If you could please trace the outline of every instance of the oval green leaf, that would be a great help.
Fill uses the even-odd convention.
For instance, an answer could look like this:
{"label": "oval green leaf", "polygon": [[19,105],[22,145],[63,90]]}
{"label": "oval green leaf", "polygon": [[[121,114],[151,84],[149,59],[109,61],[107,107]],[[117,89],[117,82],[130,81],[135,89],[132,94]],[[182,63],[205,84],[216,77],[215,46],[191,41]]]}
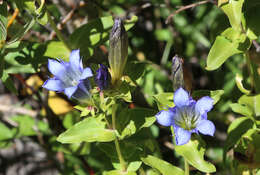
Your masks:
{"label": "oval green leaf", "polygon": [[145,157],[142,157],[141,160],[147,165],[158,170],[159,171],[164,175],[174,175],[172,174],[180,175],[184,175],[184,171],[181,169],[175,166],[174,166],[167,162],[156,157],[149,155]]}
{"label": "oval green leaf", "polygon": [[217,37],[211,49],[207,58],[207,65],[206,69],[209,70],[214,70],[218,68],[230,57],[236,54],[242,53],[242,51],[238,50],[239,43],[237,42],[232,42],[224,37],[225,36],[217,36]]}
{"label": "oval green leaf", "polygon": [[105,123],[101,121],[97,118],[92,117],[82,120],[84,121],[79,122],[69,129],[60,135],[57,139],[59,142],[64,143],[79,143],[84,141],[87,142],[108,142],[112,141],[116,138],[116,134],[113,130],[105,129]]}
{"label": "oval green leaf", "polygon": [[204,158],[205,149],[200,144],[198,140],[190,140],[187,144],[178,146],[175,147],[176,152],[184,157],[188,162],[190,164],[197,169],[203,172],[210,173],[215,172],[216,170],[215,166],[209,162],[205,161]]}

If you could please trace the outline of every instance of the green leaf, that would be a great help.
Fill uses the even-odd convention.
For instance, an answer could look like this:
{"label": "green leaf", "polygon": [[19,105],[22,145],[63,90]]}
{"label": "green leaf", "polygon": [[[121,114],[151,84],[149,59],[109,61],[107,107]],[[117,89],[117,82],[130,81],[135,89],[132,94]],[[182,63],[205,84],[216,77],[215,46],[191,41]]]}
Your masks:
{"label": "green leaf", "polygon": [[207,65],[206,69],[209,70],[214,70],[218,68],[230,57],[236,54],[242,53],[242,51],[238,50],[239,43],[235,42],[232,42],[224,37],[225,36],[217,36],[217,37],[213,45],[210,50],[209,54],[207,58]]}
{"label": "green leaf", "polygon": [[250,94],[250,90],[245,89],[242,82],[243,80],[242,76],[238,74],[236,74],[236,84],[239,90],[243,93],[247,95]]}
{"label": "green leaf", "polygon": [[4,71],[2,76],[1,79],[5,87],[9,88],[7,89],[10,90],[12,93],[17,94],[18,94],[18,92],[15,86],[14,87],[14,83],[9,75],[6,71]]}
{"label": "green leaf", "polygon": [[17,116],[16,116],[11,119],[19,124],[18,131],[18,136],[31,136],[36,135],[36,133],[34,129],[35,125],[35,121],[32,117],[28,116],[24,116],[21,115]]}
{"label": "green leaf", "polygon": [[142,164],[142,161],[134,161],[132,162],[131,162],[128,164],[127,171],[131,171],[134,172],[138,170]]}
{"label": "green leaf", "polygon": [[254,113],[256,116],[260,116],[260,93],[259,95],[251,96],[243,95],[243,96],[239,98],[238,103],[241,104],[247,105],[250,109],[251,108],[252,111],[254,111]]}
{"label": "green leaf", "polygon": [[234,104],[230,104],[230,106],[232,110],[233,111],[237,113],[241,114],[245,116],[253,116],[253,112],[252,109],[251,109],[247,106],[236,103],[232,103]]}
{"label": "green leaf", "polygon": [[135,108],[133,109],[123,109],[117,117],[116,126],[118,127],[116,127],[120,135],[120,139],[122,139],[128,136],[130,136],[134,134],[143,128],[151,126],[156,120],[155,116],[154,118],[155,112],[155,111],[149,109],[143,108]]}
{"label": "green leaf", "polygon": [[[69,40],[71,44],[71,46],[75,49],[79,48],[84,56],[88,57],[92,55],[93,53],[93,49],[108,40],[109,34],[114,22],[112,16],[109,16],[105,17],[99,18],[88,23],[84,25],[83,25],[77,29],[70,35]],[[131,19],[126,21],[125,24],[125,29],[128,30],[133,27],[135,23],[137,20],[137,16],[133,16]]]}
{"label": "green leaf", "polygon": [[175,146],[175,148],[176,152],[185,158],[188,162],[190,164],[197,169],[203,172],[210,173],[215,172],[216,170],[215,166],[212,164],[204,160],[204,157],[205,149],[200,143],[198,140],[190,140],[187,144],[183,145]]}
{"label": "green leaf", "polygon": [[231,123],[228,129],[228,136],[225,142],[223,157],[224,155],[224,160],[226,157],[226,152],[238,142],[243,134],[247,132],[250,128],[252,128],[254,124],[252,120],[247,117],[242,117],[238,118]]}
{"label": "green leaf", "polygon": [[83,119],[85,120],[79,122],[72,127],[68,129],[68,130],[58,136],[57,140],[62,143],[79,143],[84,141],[87,142],[109,142],[114,140],[116,136],[115,132],[113,130],[107,129],[105,127],[106,123],[99,120],[101,119],[93,117],[89,118]]}
{"label": "green leaf", "polygon": [[129,64],[129,61],[126,65],[125,75],[128,75],[131,79],[132,80],[136,80],[140,77],[141,77],[145,69],[144,70],[146,63],[140,62],[136,62],[136,61],[134,62],[130,62]]}
{"label": "green leaf", "polygon": [[30,20],[30,21],[27,22],[23,27],[24,28],[22,28],[18,31],[17,32],[8,42],[7,44],[11,44],[21,39],[29,30],[29,28],[30,30],[35,23],[35,21],[32,17]]}
{"label": "green leaf", "polygon": [[192,95],[192,96],[194,99],[198,99],[204,96],[209,96],[214,100],[214,104],[215,104],[219,101],[221,97],[224,93],[224,90],[217,90],[213,91],[205,90],[197,90],[199,91],[194,91]]}
{"label": "green leaf", "polygon": [[[125,161],[130,162],[128,163],[139,161],[139,157],[138,156],[142,150],[138,144],[136,142],[132,141],[133,142],[122,140],[124,141],[119,141],[121,152],[123,157]],[[116,165],[113,166],[120,170],[121,166],[119,165],[119,161],[115,145],[113,142],[108,142],[110,143],[99,143],[97,144],[98,148],[102,151],[109,157],[110,157],[114,165],[115,163]],[[133,164],[132,166],[134,166]]]}
{"label": "green leaf", "polygon": [[172,32],[168,29],[158,29],[156,30],[155,31],[155,35],[158,40],[163,41],[168,41],[169,39],[173,39],[172,34]]}
{"label": "green leaf", "polygon": [[165,107],[174,107],[173,98],[174,93],[172,92],[167,92],[165,93],[161,93],[153,96],[155,100],[157,103],[158,109],[161,110],[165,109]]}
{"label": "green leaf", "polygon": [[164,175],[174,175],[172,174],[180,175],[184,175],[184,171],[181,169],[175,166],[174,166],[167,162],[156,157],[149,155],[145,157],[142,157],[141,160],[147,165],[158,170],[158,171]]}
{"label": "green leaf", "polygon": [[7,4],[6,2],[2,2],[2,4],[0,4],[0,49],[1,47],[1,42],[5,40],[6,40],[7,34],[7,21],[8,23],[7,14],[8,16],[7,9]]}
{"label": "green leaf", "polygon": [[[260,9],[260,2],[257,0],[251,0],[249,1],[245,1],[244,6],[244,14],[245,18],[246,26],[249,31],[246,33],[249,34],[250,34],[250,31],[253,32],[252,36],[256,35],[256,37],[260,35],[260,26],[259,22],[260,14],[259,7]],[[258,39],[253,37],[253,38],[250,39]],[[249,36],[251,35],[247,35]]]}
{"label": "green leaf", "polygon": [[136,175],[136,173],[135,172],[127,171],[117,170],[114,170],[110,171],[106,171],[103,173],[101,174],[106,175]]}
{"label": "green leaf", "polygon": [[228,17],[230,23],[232,27],[238,30],[241,30],[241,24],[242,12],[242,8],[244,1],[245,0],[229,0],[229,2],[221,6],[221,7],[224,12]]}
{"label": "green leaf", "polygon": [[10,129],[1,122],[0,123],[0,141],[7,140],[13,138],[13,134]]}
{"label": "green leaf", "polygon": [[52,41],[48,43],[47,42],[47,47],[45,52],[44,55],[44,56],[56,59],[58,58],[63,60],[65,61],[69,61],[70,51],[63,43],[64,42],[58,41]]}

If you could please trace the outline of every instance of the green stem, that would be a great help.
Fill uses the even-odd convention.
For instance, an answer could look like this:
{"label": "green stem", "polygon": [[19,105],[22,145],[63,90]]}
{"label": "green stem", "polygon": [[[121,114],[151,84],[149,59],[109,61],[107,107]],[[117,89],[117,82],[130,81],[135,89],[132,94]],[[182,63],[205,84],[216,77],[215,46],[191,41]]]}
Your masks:
{"label": "green stem", "polygon": [[259,93],[260,91],[260,79],[257,71],[257,67],[251,60],[248,52],[246,52],[245,55],[246,60],[249,71],[249,75],[251,80],[251,88],[255,90],[254,92]]}
{"label": "green stem", "polygon": [[253,88],[254,84],[253,77],[253,75],[252,71],[253,73],[251,63],[248,53],[247,52],[243,55],[245,56],[248,69],[250,78],[251,88]]}
{"label": "green stem", "polygon": [[189,165],[188,161],[184,158],[185,168],[185,175],[189,175]]}
{"label": "green stem", "polygon": [[[121,165],[122,170],[125,171],[126,171],[126,164],[123,158],[120,148],[119,142],[117,136],[115,139],[115,144],[116,150],[119,160],[119,161]],[[116,114],[117,106],[118,108],[117,104],[114,104],[112,107],[112,126],[113,130],[116,130],[116,121],[115,123]]]}
{"label": "green stem", "polygon": [[165,47],[161,61],[161,65],[166,65],[167,61],[169,56],[170,50],[173,44],[173,40],[171,39],[169,40],[168,41]]}
{"label": "green stem", "polygon": [[48,21],[49,21],[51,26],[54,30],[55,31],[57,36],[59,40],[63,42],[66,47],[71,51],[72,49],[71,48],[64,37],[63,36],[62,34],[57,27],[50,14],[47,10],[46,12],[48,17]]}

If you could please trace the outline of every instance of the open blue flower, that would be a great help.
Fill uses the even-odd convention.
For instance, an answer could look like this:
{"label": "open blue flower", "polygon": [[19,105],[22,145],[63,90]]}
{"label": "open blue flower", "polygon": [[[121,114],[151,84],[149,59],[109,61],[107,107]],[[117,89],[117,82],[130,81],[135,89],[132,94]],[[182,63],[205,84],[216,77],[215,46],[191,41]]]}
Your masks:
{"label": "open blue flower", "polygon": [[80,57],[80,51],[78,50],[73,50],[70,55],[70,59],[69,62],[65,62],[61,60],[56,61],[58,60],[49,59],[48,62],[48,68],[50,72],[54,75],[54,77],[47,80],[44,82],[43,87],[49,90],[60,92],[64,92],[69,98],[75,98],[79,100],[89,99],[90,95],[89,91],[91,87],[89,80],[88,79],[88,78],[93,76],[91,69],[87,67],[87,68],[83,69],[83,66],[82,61]]}
{"label": "open blue flower", "polygon": [[96,71],[96,75],[95,79],[97,84],[101,91],[102,90],[103,90],[108,88],[108,84],[110,80],[110,78],[111,78],[107,67],[102,64],[100,64],[100,68]]}
{"label": "open blue flower", "polygon": [[175,107],[171,108],[168,110],[163,110],[156,114],[157,122],[164,126],[174,126],[175,141],[177,145],[182,145],[188,143],[191,137],[191,134],[194,133],[208,135],[213,136],[215,132],[215,127],[213,123],[207,119],[207,113],[212,109],[213,105],[213,99],[207,96],[203,97],[197,101],[193,100],[189,95],[183,88],[179,88],[174,94],[174,101]]}

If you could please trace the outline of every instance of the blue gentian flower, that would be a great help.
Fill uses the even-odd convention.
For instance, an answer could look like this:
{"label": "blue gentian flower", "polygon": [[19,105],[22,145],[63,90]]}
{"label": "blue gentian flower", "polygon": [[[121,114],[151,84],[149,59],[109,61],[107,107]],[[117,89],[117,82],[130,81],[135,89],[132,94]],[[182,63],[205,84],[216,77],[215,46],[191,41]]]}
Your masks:
{"label": "blue gentian flower", "polygon": [[91,95],[89,91],[91,87],[90,83],[88,79],[88,78],[93,76],[91,69],[88,67],[84,69],[83,68],[82,59],[81,61],[80,55],[80,51],[78,50],[73,50],[71,53],[69,58],[70,58],[69,62],[65,62],[62,60],[58,60],[49,59],[48,62],[48,68],[50,72],[55,76],[46,80],[42,87],[52,91],[60,92],[64,92],[69,98],[73,98],[77,99],[81,101],[89,98]]}
{"label": "blue gentian flower", "polygon": [[107,67],[102,64],[100,64],[100,68],[96,71],[96,75],[95,79],[97,84],[101,91],[102,90],[103,90],[108,88],[108,84],[110,79],[110,75]]}
{"label": "blue gentian flower", "polygon": [[175,107],[171,108],[167,110],[163,110],[156,114],[157,122],[164,126],[173,126],[174,130],[175,138],[176,145],[182,145],[188,143],[191,137],[191,134],[194,133],[208,135],[213,136],[215,131],[215,127],[213,123],[207,119],[207,113],[212,109],[213,105],[213,99],[207,96],[203,97],[197,101],[193,100],[189,95],[183,88],[179,88],[174,94],[174,101]]}

